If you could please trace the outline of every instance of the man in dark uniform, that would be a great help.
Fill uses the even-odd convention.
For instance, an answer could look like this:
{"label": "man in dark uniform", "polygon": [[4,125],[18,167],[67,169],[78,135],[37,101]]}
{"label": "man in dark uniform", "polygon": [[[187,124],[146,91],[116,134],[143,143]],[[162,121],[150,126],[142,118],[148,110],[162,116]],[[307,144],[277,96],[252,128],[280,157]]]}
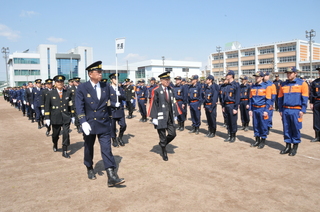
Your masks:
{"label": "man in dark uniform", "polygon": [[208,125],[208,134],[205,136],[210,138],[215,137],[216,131],[216,119],[217,115],[216,111],[217,107],[216,106],[218,102],[219,89],[217,84],[214,83],[214,77],[210,74],[206,79],[206,85],[202,94],[203,95],[204,107]]}
{"label": "man in dark uniform", "polygon": [[275,109],[277,112],[279,108],[278,107],[278,97],[280,86],[282,82],[279,78],[279,75],[277,74],[275,74],[275,80],[273,81],[273,85],[274,84],[276,88],[276,92],[277,94],[275,98]]}
{"label": "man in dark uniform", "polygon": [[[50,91],[52,90],[52,86],[53,80],[51,79],[46,79],[45,81],[46,89],[43,89],[42,93],[41,106],[41,110],[42,116],[45,116],[44,111],[45,113],[45,104],[46,98],[49,92]],[[46,136],[49,136],[51,129],[51,125],[47,125],[47,124],[45,125],[47,129],[46,134]]]}
{"label": "man in dark uniform", "polygon": [[114,186],[125,182],[124,179],[119,178],[115,171],[116,167],[116,163],[111,148],[111,121],[108,112],[108,105],[110,105],[110,87],[104,83],[100,83],[102,76],[102,61],[98,61],[85,68],[87,69],[90,80],[79,85],[76,94],[76,99],[75,104],[78,117],[82,127],[84,139],[84,164],[87,168],[88,179],[95,180],[96,178],[93,168],[94,144],[97,136],[100,144],[101,154],[108,178],[108,186]]}
{"label": "man in dark uniform", "polygon": [[[320,140],[320,77],[313,81],[310,86],[310,108],[313,112],[313,128],[315,131],[315,138],[310,141],[313,142],[319,142]],[[318,69],[319,76],[320,76],[320,68],[316,68],[317,71]]]}
{"label": "man in dark uniform", "polygon": [[42,87],[41,82],[43,81],[40,79],[35,79],[36,87],[34,87],[32,93],[33,91],[33,102],[32,106],[35,112],[36,116],[36,120],[38,124],[38,129],[42,129],[40,128],[44,127],[43,118],[41,112],[41,106],[42,90],[43,90]]}
{"label": "man in dark uniform", "polygon": [[164,72],[158,76],[162,84],[153,89],[152,93],[151,106],[149,109],[148,114],[152,119],[154,125],[158,132],[160,140],[159,144],[161,148],[162,152],[162,157],[164,161],[168,161],[167,150],[166,152],[166,147],[176,136],[176,130],[174,126],[174,120],[176,116],[174,100],[174,95],[171,87],[169,86],[170,82],[170,72]]}
{"label": "man in dark uniform", "polygon": [[100,82],[104,83],[108,83],[108,79],[107,78],[103,78],[103,80],[102,78]]}
{"label": "man in dark uniform", "polygon": [[176,106],[181,110],[181,114],[177,116],[178,125],[178,129],[179,131],[183,131],[184,129],[184,123],[186,119],[186,115],[188,100],[188,91],[187,87],[182,85],[181,82],[182,82],[182,78],[179,76],[178,76],[174,78],[176,83],[173,87],[174,95],[174,97],[176,101]]}
{"label": "man in dark uniform", "polygon": [[[73,87],[72,85],[69,89],[72,95],[72,100],[74,106],[75,104],[75,97],[76,93],[75,95],[77,89],[81,82],[80,83],[81,78],[79,77],[74,77],[73,80]],[[77,130],[78,133],[82,133],[81,126],[78,118],[76,112],[75,114],[75,121],[74,125],[76,126]]]}
{"label": "man in dark uniform", "polygon": [[129,78],[126,78],[125,81],[124,90],[126,99],[126,103],[128,111],[128,114],[127,118],[130,119],[132,118],[133,110],[133,102],[135,101],[133,101],[135,97],[135,93],[134,88],[131,84],[131,82]]}
{"label": "man in dark uniform", "polygon": [[46,121],[46,125],[48,126],[52,125],[53,134],[52,132],[53,151],[56,152],[58,149],[58,143],[60,132],[62,127],[63,131],[62,142],[62,156],[66,158],[71,158],[67,152],[67,148],[70,144],[69,127],[70,129],[70,121],[74,122],[74,111],[71,96],[71,91],[63,89],[65,77],[62,75],[58,75],[54,77],[55,85],[56,89],[52,89],[52,90],[48,92],[45,98],[45,113],[44,111]]}
{"label": "man in dark uniform", "polygon": [[228,80],[228,84],[226,86],[222,95],[222,101],[223,111],[224,111],[226,115],[228,134],[228,138],[224,140],[225,142],[230,141],[228,142],[233,143],[235,141],[236,137],[237,127],[238,111],[240,100],[240,87],[238,83],[234,81],[234,75],[235,75],[234,71],[230,70],[229,70],[226,75],[226,80]]}
{"label": "man in dark uniform", "polygon": [[242,125],[242,130],[247,131],[248,131],[249,124],[250,120],[249,113],[249,98],[251,86],[247,83],[248,81],[248,77],[244,75],[240,77],[242,84],[241,82],[240,89],[240,109]]}
{"label": "man in dark uniform", "polygon": [[[113,73],[109,75],[109,76],[111,84],[110,85],[110,101],[111,105],[110,106],[112,119],[111,120],[111,129],[112,129],[111,133],[111,137],[113,142],[113,146],[116,147],[123,146],[125,145],[122,139],[127,126],[125,121],[125,117],[124,108],[122,101],[125,100],[125,97],[123,89],[119,86],[118,85],[117,80],[119,76],[119,73],[117,78],[115,73]],[[116,127],[117,121],[120,126],[119,135],[117,138],[116,134]]]}
{"label": "man in dark uniform", "polygon": [[[219,89],[219,100],[221,107],[222,108],[223,108],[222,103],[222,97],[224,93],[224,90],[226,86],[228,83],[228,82],[225,77],[222,77],[221,79],[221,83]],[[225,112],[222,110],[221,109],[224,121],[223,126],[223,127],[227,127],[227,126],[226,122],[227,124],[226,117],[227,117]]]}
{"label": "man in dark uniform", "polygon": [[141,79],[143,80],[137,81],[140,82],[139,85],[136,90],[137,99],[138,101],[139,111],[142,117],[140,120],[140,122],[145,122],[147,121],[147,117],[146,106],[148,94],[147,87],[145,85],[145,80]]}
{"label": "man in dark uniform", "polygon": [[188,100],[190,111],[192,122],[192,129],[188,132],[191,133],[199,134],[199,128],[201,124],[201,113],[202,95],[202,91],[201,84],[197,82],[199,78],[198,75],[193,75],[191,78],[192,81],[188,91]]}
{"label": "man in dark uniform", "polygon": [[70,89],[73,85],[73,78],[71,78],[68,80],[68,84],[67,89]]}
{"label": "man in dark uniform", "polygon": [[33,124],[34,120],[34,115],[33,98],[33,84],[32,82],[28,82],[28,87],[27,90],[26,88],[25,97],[27,108],[29,121],[30,119]]}
{"label": "man in dark uniform", "polygon": [[21,110],[23,114],[24,117],[26,112],[27,111],[26,108],[25,91],[26,93],[26,84],[23,84],[22,89],[20,89],[21,105]]}

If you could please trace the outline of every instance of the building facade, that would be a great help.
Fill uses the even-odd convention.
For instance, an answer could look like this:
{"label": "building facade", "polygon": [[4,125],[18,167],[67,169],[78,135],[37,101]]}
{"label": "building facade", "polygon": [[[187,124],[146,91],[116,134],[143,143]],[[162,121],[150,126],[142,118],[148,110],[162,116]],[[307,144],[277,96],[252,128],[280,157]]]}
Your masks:
{"label": "building facade", "polygon": [[225,74],[227,70],[234,70],[237,78],[242,75],[246,75],[250,77],[257,71],[266,71],[273,74],[277,73],[283,79],[287,78],[284,71],[291,67],[295,67],[301,71],[299,74],[303,75],[307,78],[317,78],[316,68],[320,67],[320,43],[312,43],[311,51],[313,71],[312,76],[310,70],[310,46],[308,41],[298,40],[293,40],[293,41],[273,43],[271,44],[258,45],[253,47],[245,48],[241,48],[239,44],[238,47],[228,48],[228,50],[212,53],[209,57],[209,63],[210,71],[216,76],[220,78]]}

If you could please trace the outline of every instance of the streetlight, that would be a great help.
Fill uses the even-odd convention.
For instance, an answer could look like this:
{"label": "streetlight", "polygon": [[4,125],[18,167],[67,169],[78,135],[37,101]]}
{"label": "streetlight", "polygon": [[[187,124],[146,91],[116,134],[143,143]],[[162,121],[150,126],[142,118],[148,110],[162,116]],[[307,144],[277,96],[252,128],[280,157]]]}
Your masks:
{"label": "streetlight", "polygon": [[165,58],[166,57],[162,56],[163,66],[163,73],[165,69],[164,68],[164,62]]}
{"label": "streetlight", "polygon": [[309,44],[310,56],[309,54],[310,58],[310,78],[312,78],[312,42],[313,42],[312,38],[316,36],[316,30],[315,32],[312,28],[309,32],[306,29],[306,38],[309,38]]}
{"label": "streetlight", "polygon": [[7,67],[7,63],[9,51],[9,47],[2,47],[2,53],[4,53],[4,56],[3,56],[5,59],[6,72],[7,84],[8,86],[9,82],[8,71]]}
{"label": "streetlight", "polygon": [[216,50],[219,54],[218,53],[219,61],[219,76],[220,74],[220,66],[221,66],[220,62],[220,58],[221,46],[216,46]]}

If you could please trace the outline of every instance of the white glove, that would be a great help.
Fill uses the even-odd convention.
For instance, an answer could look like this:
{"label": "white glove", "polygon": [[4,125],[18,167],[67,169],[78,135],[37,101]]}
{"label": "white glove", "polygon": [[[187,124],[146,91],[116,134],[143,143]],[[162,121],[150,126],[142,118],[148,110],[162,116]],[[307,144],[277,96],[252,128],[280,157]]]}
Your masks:
{"label": "white glove", "polygon": [[84,122],[83,124],[82,122],[82,129],[85,134],[88,135],[90,134],[91,128],[88,122]]}
{"label": "white glove", "polygon": [[158,119],[152,119],[152,123],[155,125],[158,125]]}
{"label": "white glove", "polygon": [[175,115],[174,120],[177,121],[177,116],[176,117]]}
{"label": "white glove", "polygon": [[31,108],[34,109],[34,105],[32,104],[31,103]]}
{"label": "white glove", "polygon": [[76,123],[75,122],[75,117],[72,117],[71,120],[72,124]]}
{"label": "white glove", "polygon": [[119,107],[120,106],[120,102],[116,102],[115,107]]}
{"label": "white glove", "polygon": [[42,108],[41,112],[44,117],[44,110]]}
{"label": "white glove", "polygon": [[133,103],[133,99],[131,99],[130,102]]}
{"label": "white glove", "polygon": [[24,99],[23,104],[26,105],[26,101]]}
{"label": "white glove", "polygon": [[122,95],[121,94],[117,89],[116,94],[118,96]]}
{"label": "white glove", "polygon": [[45,121],[47,126],[50,126],[50,119],[46,119]]}

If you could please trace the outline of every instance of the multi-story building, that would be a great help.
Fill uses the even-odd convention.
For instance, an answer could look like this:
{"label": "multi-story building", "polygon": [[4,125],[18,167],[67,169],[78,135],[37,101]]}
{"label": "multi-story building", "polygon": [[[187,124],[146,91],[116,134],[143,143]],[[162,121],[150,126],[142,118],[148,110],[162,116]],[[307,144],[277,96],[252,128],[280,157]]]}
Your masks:
{"label": "multi-story building", "polygon": [[[287,78],[284,71],[291,67],[295,67],[301,71],[299,74],[309,78],[311,74],[310,69],[310,46],[308,41],[297,40],[286,42],[281,42],[261,45],[257,45],[253,47],[244,48],[238,47],[241,45],[229,45],[228,48],[223,51],[212,53],[209,57],[210,67],[213,74],[219,78],[226,74],[227,69],[235,71],[237,79],[241,75],[246,75],[250,78],[257,71],[266,71],[273,74],[277,73],[283,79]],[[311,52],[313,70],[311,78],[317,78],[319,74],[314,70],[320,66],[320,43],[312,43],[312,54]]]}

